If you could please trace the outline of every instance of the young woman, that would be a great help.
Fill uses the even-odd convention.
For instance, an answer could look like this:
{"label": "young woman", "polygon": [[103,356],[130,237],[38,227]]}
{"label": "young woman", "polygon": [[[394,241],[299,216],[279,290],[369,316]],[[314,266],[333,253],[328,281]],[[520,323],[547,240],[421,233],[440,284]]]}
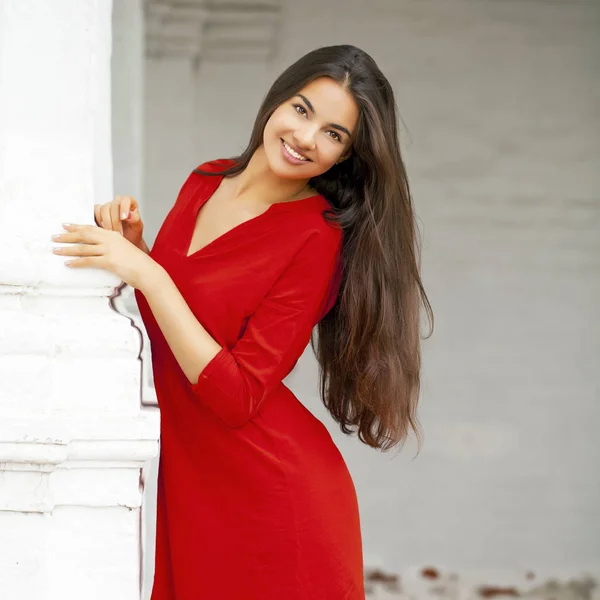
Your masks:
{"label": "young woman", "polygon": [[[240,156],[205,163],[188,176],[150,251],[142,239],[143,227],[136,200],[124,196],[94,209],[97,226],[69,225],[56,241],[71,243],[56,252],[76,257],[69,266],[106,268],[135,288],[139,308],[151,342],[153,371],[161,415],[161,435],[155,575],[152,600],[358,600],[364,598],[361,534],[355,489],[345,463],[326,429],[282,383],[310,341],[320,364],[320,391],[324,403],[345,434],[355,432],[364,444],[385,450],[404,442],[411,429],[420,438],[416,414],[420,367],[419,312],[422,304],[432,313],[420,280],[416,227],[406,174],[399,148],[394,97],[390,85],[370,56],[352,45],[317,48],[279,75],[261,106],[246,150]],[[318,343],[310,337],[316,324]]]}

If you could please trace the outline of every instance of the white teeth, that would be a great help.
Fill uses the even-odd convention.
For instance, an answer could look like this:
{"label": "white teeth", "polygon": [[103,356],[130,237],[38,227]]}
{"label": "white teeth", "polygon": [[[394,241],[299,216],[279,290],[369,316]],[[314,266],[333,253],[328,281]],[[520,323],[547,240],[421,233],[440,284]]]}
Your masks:
{"label": "white teeth", "polygon": [[304,161],[308,160],[307,158],[301,155],[296,152],[284,141],[283,143],[286,149],[291,155],[300,160],[304,160]]}

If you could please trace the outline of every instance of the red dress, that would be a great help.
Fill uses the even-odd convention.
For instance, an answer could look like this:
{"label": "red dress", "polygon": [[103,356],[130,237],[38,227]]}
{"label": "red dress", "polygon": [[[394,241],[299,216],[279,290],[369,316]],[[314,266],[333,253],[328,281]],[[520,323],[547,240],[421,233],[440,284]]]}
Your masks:
{"label": "red dress", "polygon": [[[150,254],[168,272],[198,320],[222,347],[193,384],[186,379],[165,340],[142,293],[135,290],[139,308],[151,342],[153,372],[161,416],[161,445],[158,483],[156,557],[152,600],[364,600],[361,534],[355,489],[346,464],[324,425],[282,383],[308,344],[312,328],[332,304],[338,290],[341,230],[326,223],[321,213],[330,206],[322,195],[273,205],[264,213],[241,224],[186,258],[199,210],[218,186],[223,176],[190,174],[157,236]],[[231,163],[221,160],[203,164],[202,169],[218,171]]]}

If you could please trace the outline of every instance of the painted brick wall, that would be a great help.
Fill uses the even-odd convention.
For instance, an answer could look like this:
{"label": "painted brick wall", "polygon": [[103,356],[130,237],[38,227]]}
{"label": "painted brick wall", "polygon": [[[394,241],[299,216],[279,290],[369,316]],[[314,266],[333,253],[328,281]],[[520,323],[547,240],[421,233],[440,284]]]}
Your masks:
{"label": "painted brick wall", "polygon": [[[164,213],[192,165],[239,151],[244,145],[261,98],[276,75],[306,50],[335,43],[354,43],[373,55],[395,88],[403,124],[403,146],[424,236],[423,276],[436,316],[435,336],[423,344],[424,376],[420,415],[425,434],[424,451],[413,461],[415,445],[409,443],[400,456],[379,454],[339,434],[317,398],[315,361],[308,349],[288,381],[295,392],[331,429],[348,463],[358,489],[367,563],[396,573],[413,565],[427,564],[480,573],[529,568],[553,571],[600,565],[600,299],[600,3],[590,1],[344,0],[286,2],[277,55],[268,65],[203,64],[199,72],[194,110],[196,155],[189,157],[189,143],[168,150],[170,173],[147,172],[147,200]],[[157,106],[151,96],[167,79],[149,78],[148,99],[154,114],[177,115],[176,104]],[[157,199],[151,182],[159,180],[164,196]],[[148,122],[148,145],[159,142]]]}

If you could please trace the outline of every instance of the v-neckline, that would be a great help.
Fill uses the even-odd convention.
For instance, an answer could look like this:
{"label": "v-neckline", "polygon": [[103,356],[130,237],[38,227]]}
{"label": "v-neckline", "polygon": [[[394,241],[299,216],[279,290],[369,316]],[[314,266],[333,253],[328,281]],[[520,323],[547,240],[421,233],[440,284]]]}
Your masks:
{"label": "v-neckline", "polygon": [[192,214],[190,216],[190,225],[184,238],[183,250],[185,260],[192,259],[204,253],[208,249],[233,233],[244,227],[260,219],[270,213],[275,211],[279,207],[292,204],[297,205],[319,198],[321,194],[316,194],[297,200],[274,203],[269,206],[265,211],[238,224],[218,236],[200,248],[191,253],[190,252],[198,217],[202,209],[219,188],[225,176],[223,175],[210,175],[209,177],[214,178],[214,185],[201,186],[201,191],[193,204]]}

